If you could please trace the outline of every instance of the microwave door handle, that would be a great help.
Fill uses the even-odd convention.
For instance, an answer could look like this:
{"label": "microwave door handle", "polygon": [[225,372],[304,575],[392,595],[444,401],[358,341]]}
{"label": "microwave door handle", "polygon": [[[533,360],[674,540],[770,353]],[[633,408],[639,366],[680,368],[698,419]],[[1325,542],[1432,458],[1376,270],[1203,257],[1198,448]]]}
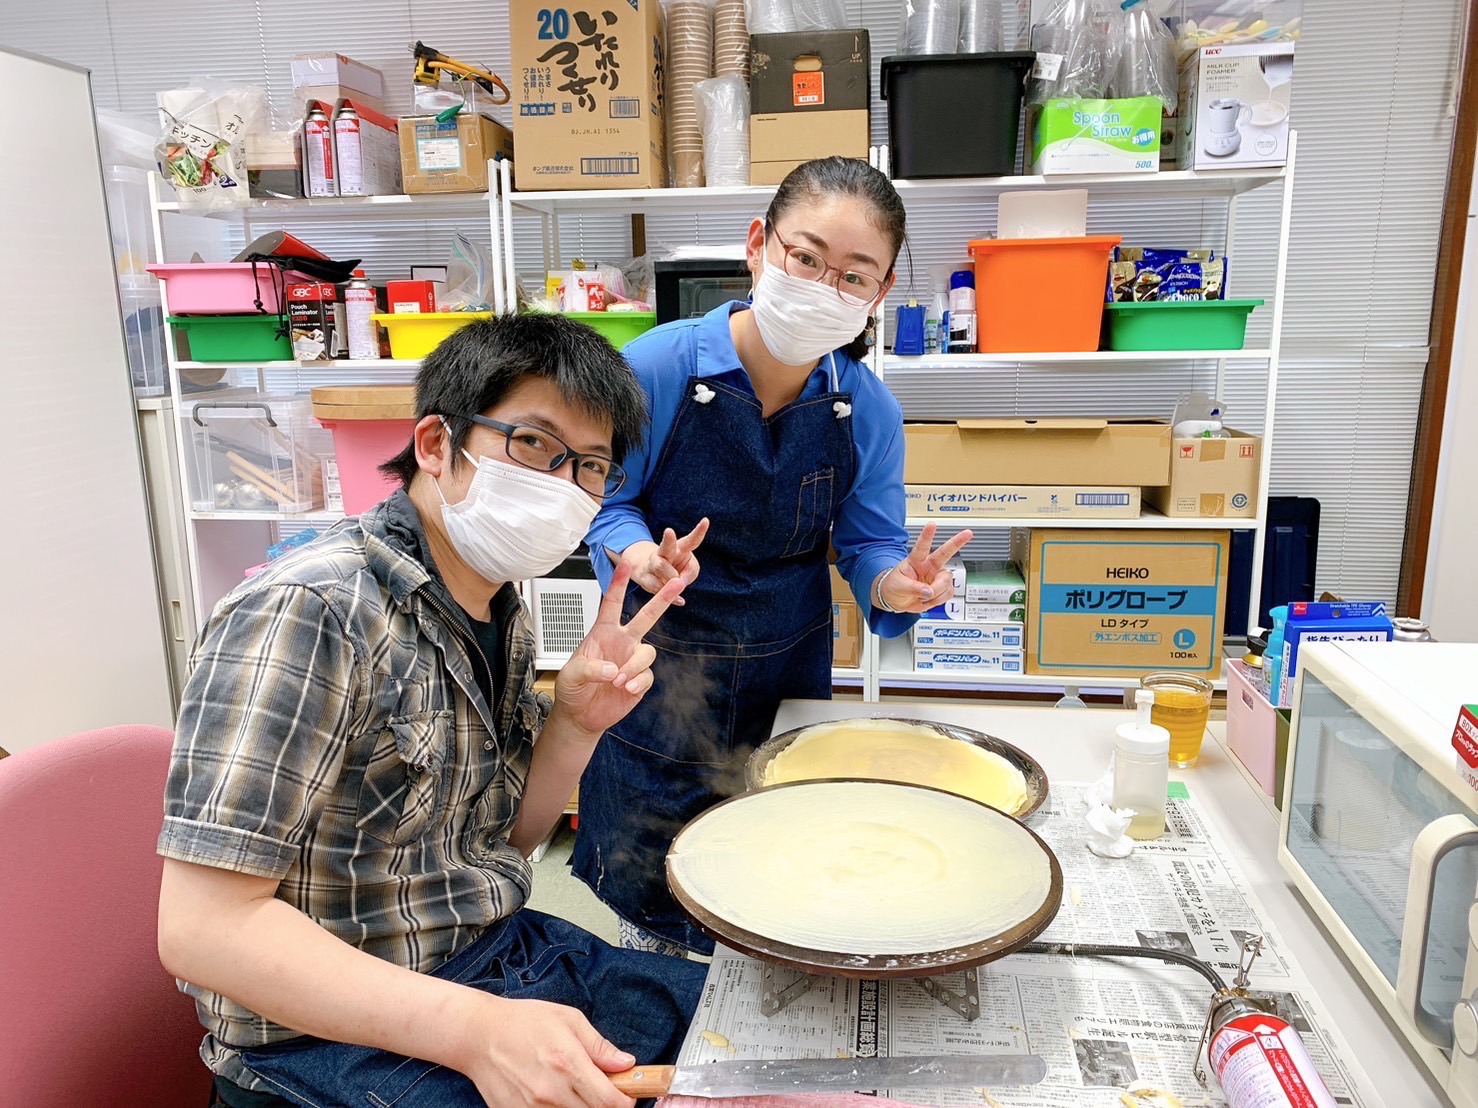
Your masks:
{"label": "microwave door handle", "polygon": [[1430,822],[1418,835],[1413,846],[1396,988],[1398,1003],[1426,1038],[1444,1049],[1452,1045],[1447,1029],[1437,1024],[1421,1006],[1421,988],[1427,953],[1428,925],[1434,892],[1436,869],[1443,858],[1454,849],[1478,845],[1478,827],[1464,814],[1451,814]]}

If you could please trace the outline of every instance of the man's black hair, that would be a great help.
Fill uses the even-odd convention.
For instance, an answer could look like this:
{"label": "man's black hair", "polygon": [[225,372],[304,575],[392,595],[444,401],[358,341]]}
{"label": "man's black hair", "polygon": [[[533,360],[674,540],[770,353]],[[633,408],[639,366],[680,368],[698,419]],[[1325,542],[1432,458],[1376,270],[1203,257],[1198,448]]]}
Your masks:
{"label": "man's black hair", "polygon": [[[647,418],[646,399],[628,363],[603,336],[591,328],[557,313],[503,314],[466,325],[441,342],[425,359],[416,379],[416,420],[432,415],[446,416],[451,429],[454,467],[474,423],[459,416],[482,413],[499,402],[526,377],[540,377],[554,382],[564,402],[612,427],[612,453],[618,462],[641,437]],[[418,470],[413,441],[378,469],[408,487]]]}

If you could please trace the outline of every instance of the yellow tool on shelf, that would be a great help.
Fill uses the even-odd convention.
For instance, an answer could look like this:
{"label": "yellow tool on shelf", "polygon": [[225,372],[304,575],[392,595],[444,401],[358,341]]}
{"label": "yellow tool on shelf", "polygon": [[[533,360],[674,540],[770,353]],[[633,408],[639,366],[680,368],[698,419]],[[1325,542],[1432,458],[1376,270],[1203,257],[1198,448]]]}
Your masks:
{"label": "yellow tool on shelf", "polygon": [[494,105],[506,104],[510,98],[510,91],[501,79],[488,70],[457,60],[417,41],[412,48],[415,58],[414,83],[431,86],[438,85],[442,74],[446,73],[455,80],[469,80],[490,94]]}

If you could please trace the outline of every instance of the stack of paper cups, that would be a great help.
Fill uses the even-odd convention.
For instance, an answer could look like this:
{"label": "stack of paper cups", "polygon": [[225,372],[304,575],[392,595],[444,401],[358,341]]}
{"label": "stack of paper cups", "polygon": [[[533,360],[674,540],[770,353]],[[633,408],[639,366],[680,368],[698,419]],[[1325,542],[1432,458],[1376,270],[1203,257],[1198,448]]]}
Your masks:
{"label": "stack of paper cups", "polygon": [[673,187],[700,187],[703,183],[702,136],[693,89],[697,83],[713,76],[713,8],[708,0],[671,0],[667,9],[667,27],[669,70],[667,104],[667,131],[669,156],[674,172]]}
{"label": "stack of paper cups", "polygon": [[749,76],[749,57],[750,49],[749,32],[746,19],[745,0],[716,0],[714,11],[714,77],[737,76],[747,80]]}

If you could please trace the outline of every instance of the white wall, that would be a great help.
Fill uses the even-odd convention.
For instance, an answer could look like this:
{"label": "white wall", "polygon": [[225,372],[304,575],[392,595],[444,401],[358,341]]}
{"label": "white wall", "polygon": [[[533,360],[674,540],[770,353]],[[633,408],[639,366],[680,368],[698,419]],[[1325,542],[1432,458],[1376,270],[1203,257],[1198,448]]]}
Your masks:
{"label": "white wall", "polygon": [[1469,208],[1458,313],[1430,541],[1422,613],[1439,641],[1478,641],[1478,434],[1474,434],[1478,424],[1478,179],[1475,180]]}
{"label": "white wall", "polygon": [[[1316,497],[1323,508],[1317,587],[1352,597],[1394,600],[1399,574],[1414,433],[1428,352],[1430,308],[1452,125],[1450,107],[1465,0],[1304,0],[1304,37],[1299,41],[1292,116],[1300,141],[1270,492]],[[408,106],[409,43],[417,39],[508,76],[507,0],[195,0],[185,6],[160,0],[0,0],[0,41],[92,67],[100,105],[137,113],[152,105],[153,92],[201,73],[263,84],[281,109],[291,102],[286,59],[301,50],[340,50],[385,70],[392,111]],[[1208,387],[1209,362],[1193,368],[1178,366],[1002,371],[968,384],[967,396],[945,391],[903,396],[908,416],[1167,412],[1177,393]],[[396,276],[408,262],[443,258],[451,233],[446,221],[427,220],[419,242],[400,223],[382,233],[369,224],[335,227],[296,220],[284,224],[330,254],[365,257],[372,278]],[[1211,203],[1094,204],[1090,226],[1142,245],[1219,245],[1226,212]],[[1231,284],[1234,296],[1271,294],[1278,189],[1252,192],[1238,204]],[[914,272],[925,281],[929,264],[961,258],[963,241],[990,229],[994,214],[983,205],[960,202],[909,213]],[[608,261],[629,253],[629,225],[624,215],[567,220],[560,233],[565,255]],[[648,218],[648,244],[736,241],[749,215]],[[1266,425],[1263,365],[1232,362],[1225,397],[1234,426],[1257,433]],[[850,19],[871,29],[874,64],[894,50],[899,0],[843,0]],[[537,220],[524,220],[514,235],[518,269],[531,282],[542,264]],[[886,141],[887,113],[874,82],[873,139]],[[1248,344],[1264,345],[1270,311],[1253,315]],[[908,292],[906,258],[894,302]],[[461,229],[485,237],[473,220]]]}

